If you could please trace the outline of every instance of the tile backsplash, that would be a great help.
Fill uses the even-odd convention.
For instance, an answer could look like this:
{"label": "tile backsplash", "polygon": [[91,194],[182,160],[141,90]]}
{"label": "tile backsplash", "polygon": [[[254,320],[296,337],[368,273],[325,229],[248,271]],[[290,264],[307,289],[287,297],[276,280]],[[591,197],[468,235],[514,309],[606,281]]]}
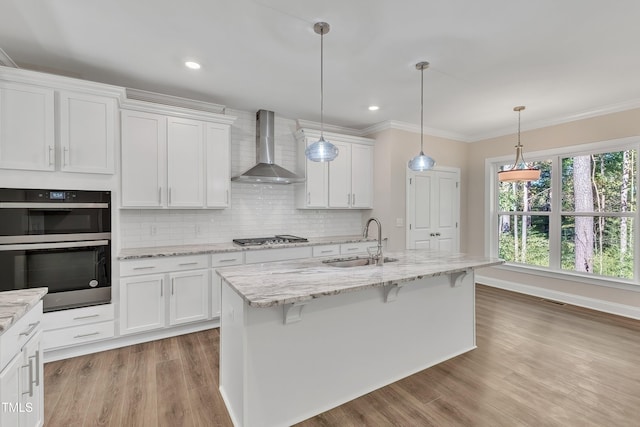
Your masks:
{"label": "tile backsplash", "polygon": [[[228,242],[235,238],[267,236],[277,234],[291,234],[306,237],[315,237],[359,234],[362,229],[362,212],[358,210],[300,210],[295,207],[295,185],[240,184],[233,182],[231,186],[231,208],[216,210],[166,210],[154,209],[137,210],[120,209],[121,248],[130,248],[172,245],[218,243]],[[255,113],[227,109],[227,114],[238,117],[231,128],[231,176],[238,175],[255,164]],[[282,118],[275,114],[275,163],[297,173],[296,160],[295,121]]]}

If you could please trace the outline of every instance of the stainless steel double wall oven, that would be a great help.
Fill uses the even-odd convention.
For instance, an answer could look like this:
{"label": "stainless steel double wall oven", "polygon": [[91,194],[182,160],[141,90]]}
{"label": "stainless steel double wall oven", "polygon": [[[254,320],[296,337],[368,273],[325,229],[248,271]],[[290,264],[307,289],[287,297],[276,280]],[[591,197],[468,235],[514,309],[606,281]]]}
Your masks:
{"label": "stainless steel double wall oven", "polygon": [[44,300],[44,312],[107,303],[111,302],[111,195],[109,191],[83,191],[20,189],[0,188],[0,291],[45,287],[50,289]]}

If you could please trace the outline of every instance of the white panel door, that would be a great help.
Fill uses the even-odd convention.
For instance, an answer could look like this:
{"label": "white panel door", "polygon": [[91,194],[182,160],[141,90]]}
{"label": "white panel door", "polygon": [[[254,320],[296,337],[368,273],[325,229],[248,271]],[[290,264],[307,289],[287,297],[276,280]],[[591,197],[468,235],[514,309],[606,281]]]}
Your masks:
{"label": "white panel door", "polygon": [[160,207],[167,204],[166,172],[166,117],[161,115],[132,111],[123,110],[121,116],[122,139],[121,146],[122,207]]}
{"label": "white panel door", "polygon": [[120,334],[123,335],[161,328],[165,326],[164,279],[164,275],[149,275],[147,276],[142,276],[120,279]]}
{"label": "white panel door", "polygon": [[337,141],[331,141],[339,150],[339,154],[333,161],[329,162],[328,170],[329,182],[329,207],[336,208],[347,208],[351,206],[351,144]]}
{"label": "white panel door", "polygon": [[170,286],[170,302],[169,321],[170,325],[174,325],[201,320],[205,320],[208,316],[209,270],[197,270],[169,274]]}
{"label": "white panel door", "polygon": [[230,129],[229,125],[210,123],[205,123],[205,142],[206,170],[206,207],[228,207],[230,202]]}
{"label": "white panel door", "polygon": [[[328,175],[328,162],[315,162],[307,159],[305,164],[306,172],[306,179],[305,183],[306,189],[306,194],[305,207],[309,207],[326,208],[328,205],[328,197],[329,191],[328,186],[329,182]],[[315,140],[307,141],[307,146],[315,142]]]}
{"label": "white panel door", "polygon": [[351,149],[351,190],[352,188],[351,205],[352,208],[373,208],[373,165],[374,161],[373,146],[356,144],[352,144]]}
{"label": "white panel door", "polygon": [[459,171],[452,171],[433,170],[422,172],[408,172],[407,187],[407,228],[406,245],[408,249],[432,249],[455,252],[459,250],[459,233],[458,229],[459,219]]}
{"label": "white panel door", "polygon": [[167,121],[168,130],[167,135],[167,165],[168,187],[169,191],[168,198],[168,207],[203,207],[204,203],[203,150],[204,135],[202,122],[192,120],[169,117]]}
{"label": "white panel door", "polygon": [[43,170],[55,170],[54,94],[53,90],[26,85],[3,82],[0,85],[0,167],[12,169]]}
{"label": "white panel door", "polygon": [[60,140],[62,149],[61,170],[69,172],[97,173],[114,174],[114,158],[116,131],[116,123],[115,118],[117,105],[116,100],[112,98],[72,92],[60,91],[59,96]]}

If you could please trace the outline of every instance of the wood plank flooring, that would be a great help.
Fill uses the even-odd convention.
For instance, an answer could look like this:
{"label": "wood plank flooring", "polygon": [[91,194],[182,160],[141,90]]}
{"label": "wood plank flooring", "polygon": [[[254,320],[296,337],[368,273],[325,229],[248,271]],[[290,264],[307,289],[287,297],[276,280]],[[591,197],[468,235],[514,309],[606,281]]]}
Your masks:
{"label": "wood plank flooring", "polygon": [[[559,305],[532,297],[477,285],[477,349],[361,397],[301,423],[300,427],[335,426],[640,426],[640,322],[567,305]],[[219,332],[215,329],[45,364],[45,427],[87,426],[232,426],[218,390]]]}

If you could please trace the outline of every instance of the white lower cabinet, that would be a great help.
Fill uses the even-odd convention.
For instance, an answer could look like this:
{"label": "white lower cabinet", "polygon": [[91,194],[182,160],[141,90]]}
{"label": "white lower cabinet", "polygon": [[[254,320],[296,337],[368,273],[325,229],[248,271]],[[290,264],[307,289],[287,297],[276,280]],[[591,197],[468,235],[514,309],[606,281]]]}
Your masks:
{"label": "white lower cabinet", "polygon": [[0,341],[2,345],[0,358],[1,362],[0,368],[0,426],[23,427],[33,427],[43,425],[44,397],[43,380],[43,364],[41,344],[42,324],[42,304],[41,302],[20,319],[9,329],[2,334]]}
{"label": "white lower cabinet", "polygon": [[175,325],[207,319],[208,315],[209,270],[196,270],[169,274],[170,286],[170,294],[169,325]]}
{"label": "white lower cabinet", "polygon": [[85,343],[108,339],[114,337],[114,309],[113,304],[100,305],[45,313],[43,317],[44,328],[42,342],[43,351],[47,351],[60,348],[72,346]]}
{"label": "white lower cabinet", "polygon": [[[125,335],[193,322],[207,320],[210,312],[210,297],[209,260],[207,255],[198,255],[162,258],[149,258],[142,260],[122,261],[121,266],[121,273],[128,276],[120,278],[120,334]],[[145,274],[153,271],[156,274]]]}
{"label": "white lower cabinet", "polygon": [[244,252],[228,252],[230,253],[211,254],[211,309],[210,318],[219,318],[221,310],[221,286],[222,278],[216,273],[216,268],[221,267],[237,265],[244,263]]}

